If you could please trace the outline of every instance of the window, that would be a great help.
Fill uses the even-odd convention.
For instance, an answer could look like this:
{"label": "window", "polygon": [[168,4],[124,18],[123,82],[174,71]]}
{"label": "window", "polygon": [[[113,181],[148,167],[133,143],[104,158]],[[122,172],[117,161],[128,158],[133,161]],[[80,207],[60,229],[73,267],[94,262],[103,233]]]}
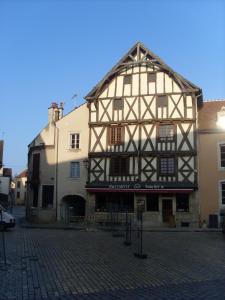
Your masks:
{"label": "window", "polygon": [[220,147],[220,166],[221,168],[225,168],[225,144],[221,144],[219,145]]}
{"label": "window", "polygon": [[134,210],[134,197],[133,193],[111,193],[104,194],[100,193],[96,193],[95,206],[95,211],[98,212],[114,212],[112,211],[121,212],[133,212]]}
{"label": "window", "polygon": [[73,133],[71,134],[70,135],[70,149],[79,149],[80,147],[80,134],[78,133]]}
{"label": "window", "polygon": [[112,145],[119,145],[123,144],[124,140],[124,127],[120,126],[111,126],[113,127],[109,127],[108,130],[109,144]]}
{"label": "window", "polygon": [[113,109],[116,110],[122,110],[124,106],[124,102],[122,98],[116,98],[118,99],[114,99],[113,104]]}
{"label": "window", "polygon": [[174,125],[159,125],[159,140],[162,141],[173,141],[174,139]]}
{"label": "window", "polygon": [[35,153],[37,154],[33,154],[33,164],[32,177],[32,181],[39,181],[39,177],[40,161],[40,153]]}
{"label": "window", "polygon": [[80,162],[71,162],[70,167],[70,177],[73,178],[80,178]]}
{"label": "window", "polygon": [[17,181],[17,187],[19,190],[20,186],[20,181]]}
{"label": "window", "polygon": [[225,182],[222,182],[221,185],[221,196],[222,204],[225,205]]}
{"label": "window", "polygon": [[124,78],[124,84],[131,84],[132,80],[132,75],[125,75]]}
{"label": "window", "polygon": [[189,195],[187,194],[177,194],[176,199],[176,211],[179,212],[189,212]]}
{"label": "window", "polygon": [[53,206],[54,190],[54,186],[52,185],[43,185],[42,188],[42,208],[52,208]]}
{"label": "window", "polygon": [[158,195],[156,194],[147,194],[147,211],[159,211],[159,206]]}
{"label": "window", "polygon": [[175,158],[173,157],[164,157],[160,158],[160,174],[163,175],[174,175],[175,171]]}
{"label": "window", "polygon": [[17,192],[17,197],[19,200],[20,196],[20,192]]}
{"label": "window", "polygon": [[157,97],[157,103],[158,107],[167,107],[168,103],[168,99],[166,95],[161,95]]}
{"label": "window", "polygon": [[148,82],[156,82],[156,73],[148,73]]}
{"label": "window", "polygon": [[129,157],[112,157],[110,161],[110,175],[114,176],[118,176],[127,175],[129,174]]}

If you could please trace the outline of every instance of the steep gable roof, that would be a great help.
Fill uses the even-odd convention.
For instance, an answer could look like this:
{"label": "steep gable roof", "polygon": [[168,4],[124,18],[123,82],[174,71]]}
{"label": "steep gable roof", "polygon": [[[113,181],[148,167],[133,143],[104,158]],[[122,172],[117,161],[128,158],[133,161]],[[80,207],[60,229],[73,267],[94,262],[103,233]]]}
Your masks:
{"label": "steep gable roof", "polygon": [[200,96],[200,101],[202,101],[202,93],[200,88],[177,73],[173,70],[166,64],[156,55],[148,49],[141,43],[137,42],[122,58],[106,75],[85,97],[86,101],[94,99],[98,97],[102,90],[104,85],[111,81],[112,78],[121,72],[126,68],[143,64],[157,67],[161,69],[165,72],[169,74],[175,80],[182,90],[198,93],[196,94]]}

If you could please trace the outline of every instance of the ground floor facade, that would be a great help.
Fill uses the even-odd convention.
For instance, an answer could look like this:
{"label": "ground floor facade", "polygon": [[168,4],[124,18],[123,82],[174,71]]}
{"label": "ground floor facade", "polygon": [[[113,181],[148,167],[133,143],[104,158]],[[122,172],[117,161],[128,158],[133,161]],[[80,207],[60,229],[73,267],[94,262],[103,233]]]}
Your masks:
{"label": "ground floor facade", "polygon": [[89,222],[102,223],[110,222],[112,213],[117,213],[117,220],[120,222],[125,222],[126,214],[127,213],[135,219],[139,211],[142,211],[143,215],[143,224],[147,227],[199,227],[199,209],[198,192],[191,190],[151,190],[143,191],[138,189],[134,191],[123,189],[125,190],[117,189],[95,189],[88,189],[87,200],[87,211],[86,218],[91,221]]}

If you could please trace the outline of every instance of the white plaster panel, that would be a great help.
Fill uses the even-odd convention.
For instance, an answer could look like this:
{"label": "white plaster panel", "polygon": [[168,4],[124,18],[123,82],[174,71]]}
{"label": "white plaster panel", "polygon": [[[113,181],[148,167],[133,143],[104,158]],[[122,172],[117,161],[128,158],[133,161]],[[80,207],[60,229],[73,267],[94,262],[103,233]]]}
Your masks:
{"label": "white plaster panel", "polygon": [[173,84],[174,92],[178,93],[182,91],[181,90],[177,83],[173,80]]}
{"label": "white plaster panel", "polygon": [[172,80],[165,72],[165,92],[167,93],[171,93],[172,91]]}
{"label": "white plaster panel", "polygon": [[121,97],[122,96],[123,88],[123,76],[118,76],[117,78],[117,82],[116,95],[117,97]]}
{"label": "white plaster panel", "polygon": [[148,84],[149,90],[149,94],[155,94],[155,82],[149,82]]}
{"label": "white plaster panel", "polygon": [[131,86],[133,85],[129,84],[125,84],[124,87],[124,96],[131,96]]}
{"label": "white plaster panel", "polygon": [[108,89],[107,86],[101,94],[100,94],[99,98],[106,98],[107,96]]}
{"label": "white plaster panel", "polygon": [[147,94],[147,73],[143,73],[139,75],[141,76],[140,81],[141,86],[140,89],[140,94],[143,95]]}
{"label": "white plaster panel", "polygon": [[133,68],[133,73],[139,73],[139,67],[137,66]]}
{"label": "white plaster panel", "polygon": [[108,97],[114,97],[115,93],[115,81],[117,80],[113,79],[111,83],[109,84]]}
{"label": "white plaster panel", "polygon": [[135,74],[133,75],[132,90],[132,95],[135,96],[139,94],[139,74]]}
{"label": "white plaster panel", "polygon": [[191,96],[187,96],[186,99],[186,103],[187,107],[192,107],[192,97]]}
{"label": "white plaster panel", "polygon": [[133,68],[131,67],[127,69],[127,74],[132,74],[133,72]]}
{"label": "white plaster panel", "polygon": [[97,121],[97,117],[96,112],[91,112],[91,122],[96,122]]}
{"label": "white plaster panel", "polygon": [[162,72],[157,72],[156,75],[157,91],[157,93],[163,93],[164,91],[164,73]]}

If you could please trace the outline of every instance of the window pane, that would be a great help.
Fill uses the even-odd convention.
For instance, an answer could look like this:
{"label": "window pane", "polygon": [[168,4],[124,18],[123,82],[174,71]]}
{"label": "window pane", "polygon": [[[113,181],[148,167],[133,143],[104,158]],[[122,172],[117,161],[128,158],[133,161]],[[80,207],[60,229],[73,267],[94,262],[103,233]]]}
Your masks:
{"label": "window pane", "polygon": [[110,175],[117,176],[117,175],[119,176],[124,175],[128,175],[129,171],[129,157],[112,157],[110,161]]}
{"label": "window pane", "polygon": [[166,95],[160,95],[162,96],[158,96],[157,101],[158,107],[167,107],[168,103],[168,99]]}
{"label": "window pane", "polygon": [[171,175],[175,173],[175,159],[172,157],[166,157],[164,158],[160,158],[160,171],[162,175],[166,174]]}
{"label": "window pane", "polygon": [[189,195],[187,194],[177,194],[176,199],[176,210],[181,212],[189,212]]}
{"label": "window pane", "polygon": [[223,144],[221,144],[220,147],[220,155],[221,167],[225,167],[225,145]]}
{"label": "window pane", "polygon": [[160,125],[159,128],[159,137],[161,141],[170,141],[174,139],[174,125]]}
{"label": "window pane", "polygon": [[123,109],[124,103],[123,99],[121,98],[119,99],[114,99],[113,104],[114,111],[115,110],[119,110]]}
{"label": "window pane", "polygon": [[156,82],[156,73],[148,73],[148,82]]}
{"label": "window pane", "polygon": [[222,204],[225,204],[225,183],[221,183],[221,192],[222,196],[221,194],[222,198]]}
{"label": "window pane", "polygon": [[109,130],[109,138],[110,136],[109,143],[111,145],[121,145],[123,142],[123,137],[124,127],[119,126],[117,127],[113,126],[115,127],[110,127]]}
{"label": "window pane", "polygon": [[75,178],[79,178],[80,176],[80,163],[78,162],[71,162],[70,177]]}
{"label": "window pane", "polygon": [[131,84],[132,79],[132,75],[128,75],[124,76],[124,84]]}
{"label": "window pane", "polygon": [[79,149],[80,139],[80,134],[78,133],[74,133],[76,134],[70,134],[70,148],[73,149]]}

